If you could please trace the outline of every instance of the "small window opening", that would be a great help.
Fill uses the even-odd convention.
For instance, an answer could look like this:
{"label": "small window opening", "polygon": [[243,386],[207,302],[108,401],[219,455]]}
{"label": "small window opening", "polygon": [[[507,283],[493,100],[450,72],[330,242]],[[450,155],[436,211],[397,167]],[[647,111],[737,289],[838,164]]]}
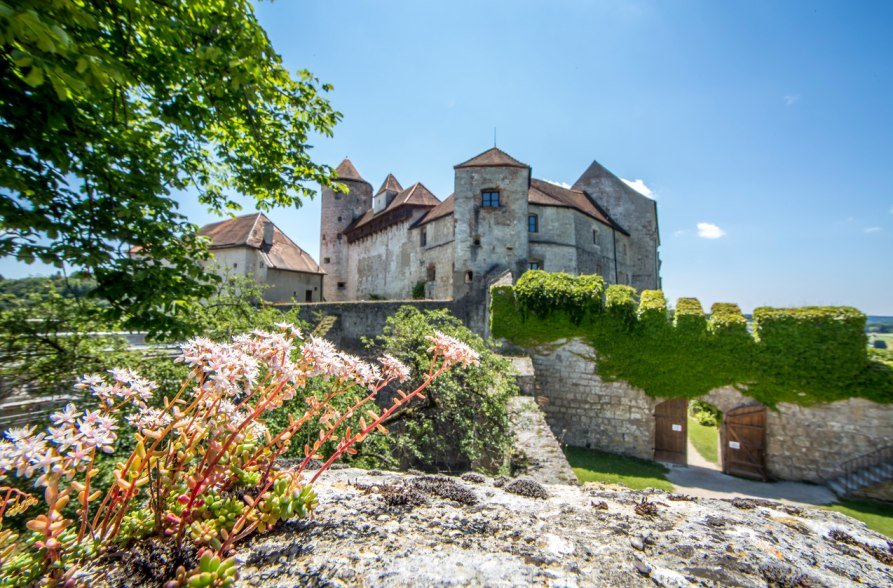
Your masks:
{"label": "small window opening", "polygon": [[530,260],[528,266],[530,270],[538,270],[542,269],[542,262],[538,260]]}
{"label": "small window opening", "polygon": [[427,282],[434,282],[436,279],[436,264],[429,264],[427,267]]}
{"label": "small window opening", "polygon": [[345,282],[338,282],[337,284],[337,288],[340,290],[342,290],[346,288],[346,286]]}
{"label": "small window opening", "polygon": [[465,272],[465,283],[469,283],[473,281],[474,274],[473,276],[473,271],[470,270]]}
{"label": "small window opening", "polygon": [[598,244],[599,240],[599,232],[597,228],[593,228],[592,234],[593,244]]}
{"label": "small window opening", "polygon": [[482,191],[482,207],[487,208],[496,208],[500,207],[500,193],[497,191]]}
{"label": "small window opening", "polygon": [[426,228],[422,228],[420,232],[420,246],[425,247],[427,244],[427,235]]}
{"label": "small window opening", "polygon": [[538,216],[535,214],[529,214],[528,217],[528,231],[531,233],[538,233],[539,228],[538,221]]}
{"label": "small window opening", "polygon": [[475,237],[473,240],[474,247],[475,246],[480,246],[481,242],[481,241],[480,237]]}
{"label": "small window opening", "polygon": [[330,263],[331,263],[331,261],[329,257],[325,257],[323,260],[323,262],[327,264]]}
{"label": "small window opening", "polygon": [[342,220],[342,216],[338,216],[337,219],[338,222],[341,222]]}
{"label": "small window opening", "polygon": [[236,262],[233,263],[233,268],[237,268],[238,267],[238,263]]}

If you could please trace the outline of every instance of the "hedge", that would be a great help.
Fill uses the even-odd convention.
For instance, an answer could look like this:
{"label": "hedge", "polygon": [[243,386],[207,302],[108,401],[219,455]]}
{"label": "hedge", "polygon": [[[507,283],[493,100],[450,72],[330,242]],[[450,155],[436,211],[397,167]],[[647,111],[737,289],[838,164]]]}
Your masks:
{"label": "hedge", "polygon": [[747,322],[738,305],[731,303],[715,303],[708,318],[697,298],[679,298],[672,322],[669,318],[666,300],[661,290],[643,290],[637,307],[635,291],[628,286],[612,285],[605,289],[602,278],[532,271],[524,274],[515,287],[501,287],[492,291],[491,330],[494,337],[507,339],[519,345],[536,346],[569,337],[584,337],[598,352],[599,360],[597,368],[602,379],[626,381],[655,397],[699,397],[720,386],[735,386],[745,394],[771,407],[783,401],[804,405],[861,396],[880,402],[893,402],[893,365],[868,358],[864,314],[850,307],[811,307],[790,309],[760,308],[754,312],[754,334],[748,333]]}

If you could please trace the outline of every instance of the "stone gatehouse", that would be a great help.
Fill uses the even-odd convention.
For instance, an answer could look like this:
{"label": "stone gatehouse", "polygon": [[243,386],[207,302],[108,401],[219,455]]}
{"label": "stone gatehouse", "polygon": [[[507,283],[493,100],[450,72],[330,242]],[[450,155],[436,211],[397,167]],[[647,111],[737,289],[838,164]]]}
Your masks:
{"label": "stone gatehouse", "polygon": [[[535,372],[535,392],[543,407],[550,426],[557,437],[568,445],[598,449],[650,460],[655,456],[655,409],[667,399],[654,398],[625,382],[605,382],[596,373],[597,352],[580,338],[560,341],[529,350]],[[769,479],[817,482],[837,476],[842,462],[870,453],[880,447],[893,445],[893,407],[859,398],[806,407],[783,403],[766,412],[765,435],[765,463]],[[756,403],[731,386],[714,390],[700,398],[727,413],[737,408]],[[893,488],[889,483],[862,493],[893,501]]]}

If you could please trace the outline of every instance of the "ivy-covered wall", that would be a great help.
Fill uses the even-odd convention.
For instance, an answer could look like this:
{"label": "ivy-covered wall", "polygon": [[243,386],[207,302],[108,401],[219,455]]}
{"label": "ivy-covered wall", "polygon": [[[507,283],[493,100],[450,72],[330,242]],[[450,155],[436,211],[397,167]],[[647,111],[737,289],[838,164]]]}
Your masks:
{"label": "ivy-covered wall", "polygon": [[613,285],[606,288],[601,276],[574,276],[536,271],[526,272],[514,286],[495,287],[491,293],[491,335],[524,346],[539,345],[570,337],[583,337],[598,353],[598,374],[603,380],[628,382],[653,397],[698,397],[723,386],[734,386],[747,396],[772,407],[782,402],[806,405],[858,397],[884,403],[893,402],[893,366],[868,358],[865,333],[865,315],[851,307],[757,308],[753,314],[753,333],[748,331],[746,321],[737,304],[714,303],[708,318],[696,298],[680,298],[671,314],[662,291],[643,291],[640,296],[629,286]]}

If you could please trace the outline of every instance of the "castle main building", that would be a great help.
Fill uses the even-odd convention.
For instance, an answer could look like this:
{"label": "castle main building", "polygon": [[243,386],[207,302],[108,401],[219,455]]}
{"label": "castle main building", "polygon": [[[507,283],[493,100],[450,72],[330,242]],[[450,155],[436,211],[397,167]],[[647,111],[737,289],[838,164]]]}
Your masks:
{"label": "castle main building", "polygon": [[635,191],[595,161],[569,189],[532,177],[530,167],[495,147],[455,167],[454,193],[441,201],[420,182],[405,188],[390,174],[376,193],[347,158],[336,169],[340,182],[349,189],[345,194],[326,187],[322,191],[321,266],[324,271],[324,300],[409,299],[414,289],[424,289],[426,299],[458,299],[483,293],[492,281],[508,270],[515,279],[530,268],[556,272],[602,275],[608,283],[628,284],[639,290],[660,288],[659,239],[656,202]]}

